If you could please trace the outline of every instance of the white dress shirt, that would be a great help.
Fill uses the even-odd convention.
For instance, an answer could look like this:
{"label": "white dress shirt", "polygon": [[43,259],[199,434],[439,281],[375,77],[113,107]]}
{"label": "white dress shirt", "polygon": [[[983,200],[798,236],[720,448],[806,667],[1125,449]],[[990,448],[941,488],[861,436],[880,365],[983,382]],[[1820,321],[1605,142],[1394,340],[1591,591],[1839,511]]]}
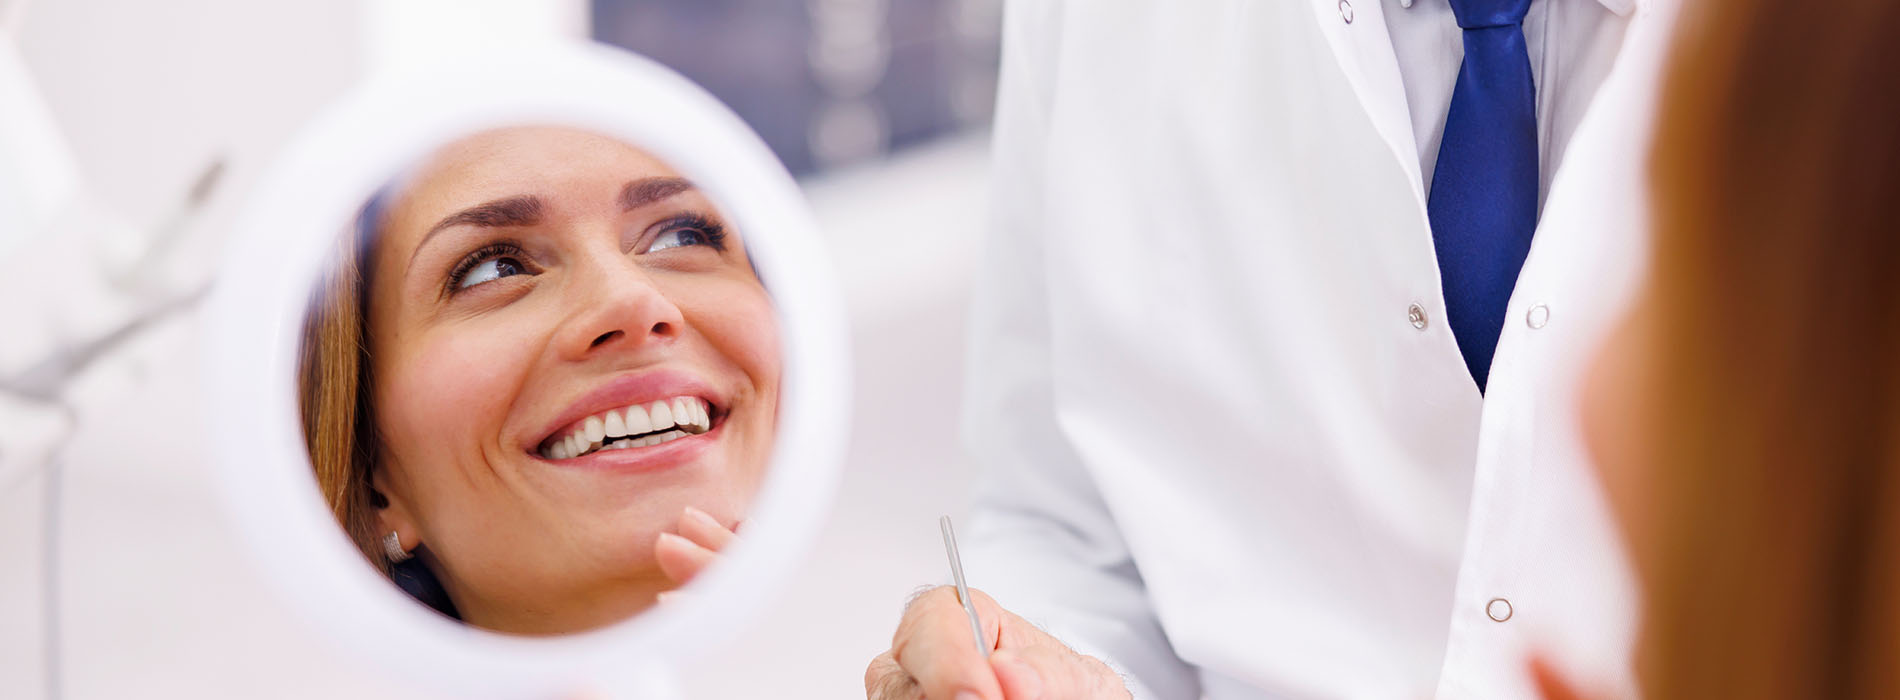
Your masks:
{"label": "white dress shirt", "polygon": [[1425,181],[1462,46],[1454,24],[1433,22],[1422,0],[1392,29],[1376,0],[1130,0],[1118,3],[1021,0],[1008,4],[995,138],[995,211],[972,317],[964,441],[983,470],[963,557],[970,582],[1080,651],[1103,658],[1144,698],[1531,698],[1525,662],[1533,652],[1612,688],[1627,687],[1634,590],[1574,422],[1578,377],[1636,281],[1644,256],[1646,146],[1674,0],[1635,0],[1622,19],[1593,23],[1569,14],[1586,0],[1539,0],[1540,112],[1549,114],[1543,215],[1511,301],[1484,397],[1467,371],[1447,323],[1425,204]]}

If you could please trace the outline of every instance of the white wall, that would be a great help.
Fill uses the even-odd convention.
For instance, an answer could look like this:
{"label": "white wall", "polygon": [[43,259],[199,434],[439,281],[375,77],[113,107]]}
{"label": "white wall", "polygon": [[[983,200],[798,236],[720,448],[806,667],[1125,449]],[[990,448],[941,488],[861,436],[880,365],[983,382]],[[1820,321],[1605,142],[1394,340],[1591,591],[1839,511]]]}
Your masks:
{"label": "white wall", "polygon": [[362,13],[356,4],[345,2],[264,3],[239,0],[41,0],[27,5],[16,36],[20,49],[76,155],[82,174],[102,201],[138,222],[150,221],[167,214],[209,163],[222,159],[227,165],[225,188],[211,201],[210,222],[220,229],[240,191],[296,129],[318,109],[349,86],[362,70]]}

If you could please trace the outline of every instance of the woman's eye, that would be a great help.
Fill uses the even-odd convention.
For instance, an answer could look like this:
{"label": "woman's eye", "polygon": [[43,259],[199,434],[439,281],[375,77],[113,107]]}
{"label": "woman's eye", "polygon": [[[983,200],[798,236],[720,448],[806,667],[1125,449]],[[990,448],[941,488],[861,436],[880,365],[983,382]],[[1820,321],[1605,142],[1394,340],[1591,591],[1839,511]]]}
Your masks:
{"label": "woman's eye", "polygon": [[699,228],[690,226],[669,229],[658,235],[648,247],[647,252],[652,252],[677,247],[700,245],[715,245],[713,235]]}
{"label": "woman's eye", "polygon": [[524,266],[513,257],[494,257],[476,264],[464,272],[457,284],[457,289],[466,289],[482,283],[505,277],[525,273]]}

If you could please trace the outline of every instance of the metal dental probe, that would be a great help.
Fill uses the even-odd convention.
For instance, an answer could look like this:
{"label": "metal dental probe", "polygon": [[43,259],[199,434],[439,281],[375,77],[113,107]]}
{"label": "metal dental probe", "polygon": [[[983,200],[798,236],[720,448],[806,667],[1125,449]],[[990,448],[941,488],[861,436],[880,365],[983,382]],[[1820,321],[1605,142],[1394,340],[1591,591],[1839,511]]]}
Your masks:
{"label": "metal dental probe", "polygon": [[980,621],[967,587],[953,530],[950,517],[946,515],[940,518],[940,525],[949,562],[957,594],[969,619],[975,643],[986,660],[990,654],[990,646],[985,643]]}

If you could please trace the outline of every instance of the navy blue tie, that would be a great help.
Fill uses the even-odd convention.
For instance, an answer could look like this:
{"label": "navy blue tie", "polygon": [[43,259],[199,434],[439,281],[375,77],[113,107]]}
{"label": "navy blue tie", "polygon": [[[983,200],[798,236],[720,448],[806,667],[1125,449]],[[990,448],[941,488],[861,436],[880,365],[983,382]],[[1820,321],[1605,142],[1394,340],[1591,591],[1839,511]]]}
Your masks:
{"label": "navy blue tie", "polygon": [[1483,392],[1509,300],[1537,224],[1539,175],[1535,91],[1521,24],[1532,0],[1450,0],[1463,36],[1465,52],[1448,113],[1428,201],[1428,213],[1443,284],[1449,324],[1469,370]]}

